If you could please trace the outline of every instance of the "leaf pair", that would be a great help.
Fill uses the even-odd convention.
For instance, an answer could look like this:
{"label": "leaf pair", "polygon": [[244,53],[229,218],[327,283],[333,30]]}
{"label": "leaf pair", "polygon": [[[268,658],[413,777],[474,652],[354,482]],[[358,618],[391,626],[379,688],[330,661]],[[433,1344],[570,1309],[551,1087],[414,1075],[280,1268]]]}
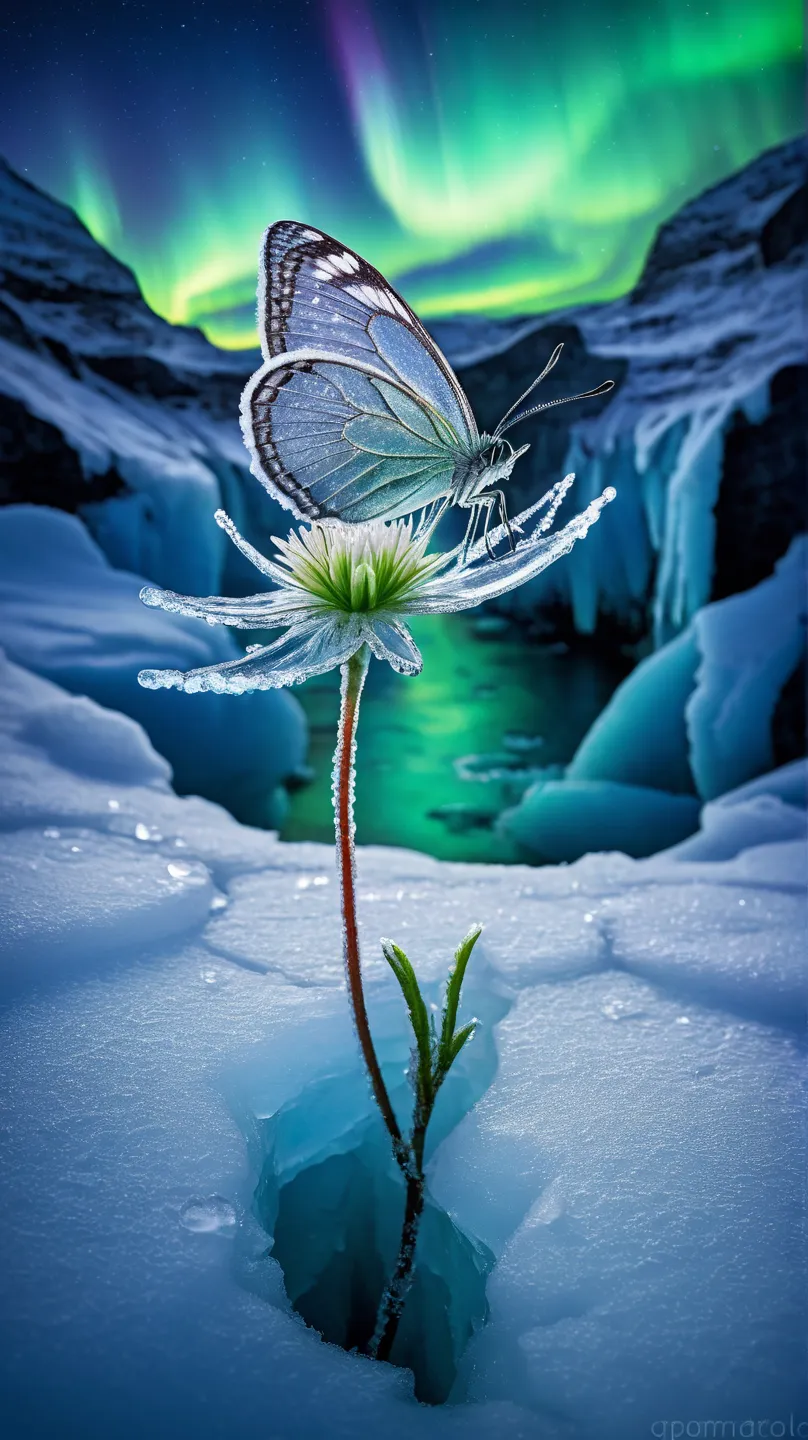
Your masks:
{"label": "leaf pair", "polygon": [[423,1139],[439,1089],[451,1067],[476,1028],[477,1020],[472,1020],[458,1030],[456,1025],[462,985],[469,959],[483,926],[477,925],[471,929],[457,948],[447,986],[439,1033],[436,1028],[434,1016],[429,1013],[411,963],[402,949],[390,940],[381,940],[383,953],[399,983],[407,1006],[414,1034],[416,1063],[412,1079],[416,1098],[413,1143],[419,1162],[423,1151]]}

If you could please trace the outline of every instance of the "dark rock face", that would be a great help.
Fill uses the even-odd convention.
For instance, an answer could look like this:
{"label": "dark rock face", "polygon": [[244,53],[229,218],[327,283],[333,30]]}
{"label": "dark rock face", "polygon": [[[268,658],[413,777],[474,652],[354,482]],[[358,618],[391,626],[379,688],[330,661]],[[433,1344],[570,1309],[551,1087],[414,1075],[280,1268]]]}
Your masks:
{"label": "dark rock face", "polygon": [[764,263],[767,267],[781,263],[805,245],[808,228],[808,184],[803,184],[772,217],[763,228],[761,235],[761,249]]}
{"label": "dark rock face", "polygon": [[806,481],[808,477],[808,432],[805,427],[808,410],[808,366],[791,366],[777,372],[771,382],[769,414],[758,424],[751,423],[742,412],[734,412],[725,436],[721,485],[715,509],[716,530],[715,561],[711,598],[717,600],[756,585],[770,575],[795,535],[806,529]]}
{"label": "dark rock face", "polygon": [[83,475],[76,453],[65,444],[64,437],[57,427],[31,414],[20,400],[0,394],[0,504],[25,503],[55,505],[58,496],[58,508],[75,513],[85,504],[106,500],[123,492],[126,488],[120,476],[113,470],[87,478]]}

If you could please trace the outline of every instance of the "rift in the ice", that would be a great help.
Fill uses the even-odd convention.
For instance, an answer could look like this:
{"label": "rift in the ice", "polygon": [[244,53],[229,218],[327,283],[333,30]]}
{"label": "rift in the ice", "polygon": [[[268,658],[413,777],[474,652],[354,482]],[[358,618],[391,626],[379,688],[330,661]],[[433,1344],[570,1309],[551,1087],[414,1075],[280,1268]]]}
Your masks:
{"label": "rift in the ice", "polygon": [[[404,1182],[361,1072],[357,1069],[316,1080],[261,1125],[258,1145],[260,1173],[254,1199],[255,1212],[271,1239],[271,1253],[282,1269],[287,1296],[296,1312],[328,1342],[368,1355],[384,1286],[391,1273],[399,1246],[404,1199]],[[486,1280],[496,1258],[484,1244],[468,1235],[428,1194],[417,1243],[414,1278],[391,1355],[391,1363],[413,1370],[416,1399],[434,1404],[461,1397],[455,1384],[459,1362],[467,1343],[487,1319]],[[504,1015],[508,1003],[490,995],[474,998],[486,1019],[462,1063],[448,1077],[435,1109],[427,1153],[431,1155],[490,1085],[497,1064],[491,1026]],[[396,1108],[404,1113],[411,1100],[405,1077],[406,1037],[380,1045],[387,1082]]]}

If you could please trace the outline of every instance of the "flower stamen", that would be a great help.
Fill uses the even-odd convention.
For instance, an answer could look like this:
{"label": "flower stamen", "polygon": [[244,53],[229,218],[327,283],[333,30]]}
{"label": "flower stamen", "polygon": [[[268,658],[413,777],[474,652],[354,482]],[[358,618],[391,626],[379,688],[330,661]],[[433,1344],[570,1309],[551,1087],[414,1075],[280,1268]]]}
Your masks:
{"label": "flower stamen", "polygon": [[425,554],[429,536],[413,537],[412,520],[399,520],[389,524],[376,520],[347,527],[343,524],[326,521],[315,522],[290,534],[288,540],[273,537],[278,549],[278,562],[287,573],[289,585],[307,592],[308,596],[323,608],[352,615],[394,610],[413,597],[424,583],[434,576],[443,563],[443,557]]}

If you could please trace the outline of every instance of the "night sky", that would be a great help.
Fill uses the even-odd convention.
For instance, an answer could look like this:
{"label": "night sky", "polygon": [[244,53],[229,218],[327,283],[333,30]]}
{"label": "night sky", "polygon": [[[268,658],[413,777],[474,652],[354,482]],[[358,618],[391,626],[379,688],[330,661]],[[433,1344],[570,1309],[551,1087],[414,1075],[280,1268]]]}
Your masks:
{"label": "night sky", "polygon": [[801,7],[796,0],[556,0],[553,6],[497,0],[301,0],[90,3],[62,2],[1,23],[0,152],[27,177],[74,206],[97,239],[134,268],[149,304],[172,320],[199,324],[221,345],[252,346],[256,259],[261,231],[276,218],[298,218],[334,233],[380,267],[427,319],[466,311],[508,316],[621,294],[635,281],[656,226],[688,198],[802,127]]}

